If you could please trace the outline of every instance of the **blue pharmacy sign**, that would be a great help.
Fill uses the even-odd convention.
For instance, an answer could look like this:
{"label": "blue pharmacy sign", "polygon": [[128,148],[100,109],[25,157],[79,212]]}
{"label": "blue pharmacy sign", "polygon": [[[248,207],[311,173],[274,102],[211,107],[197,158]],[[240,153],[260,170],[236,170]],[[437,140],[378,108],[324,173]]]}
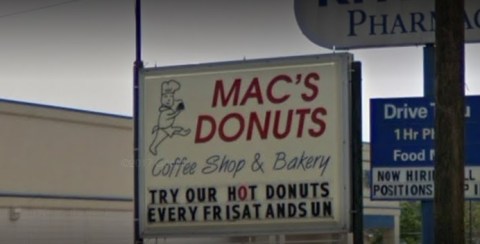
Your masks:
{"label": "blue pharmacy sign", "polygon": [[[434,144],[436,131],[434,130],[435,118],[435,103],[431,99],[420,97],[409,98],[372,99],[370,104],[371,120],[371,198],[377,200],[402,200],[433,199],[434,186],[433,182],[434,170],[435,148]],[[480,96],[466,96],[465,120],[465,198],[480,198],[480,139]]]}

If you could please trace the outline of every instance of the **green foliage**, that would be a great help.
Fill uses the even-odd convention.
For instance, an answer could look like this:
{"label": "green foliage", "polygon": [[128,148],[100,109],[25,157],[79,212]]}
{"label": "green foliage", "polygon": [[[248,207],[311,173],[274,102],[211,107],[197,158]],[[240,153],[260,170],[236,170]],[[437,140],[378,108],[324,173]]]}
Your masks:
{"label": "green foliage", "polygon": [[[421,206],[419,201],[414,201],[410,202],[400,202],[401,209],[400,224],[400,238],[403,243],[410,244],[416,244],[421,243],[422,226],[421,225]],[[466,200],[465,203],[464,217],[465,225],[465,233],[467,242],[480,240],[480,202],[476,201],[470,201]]]}
{"label": "green foliage", "polygon": [[480,231],[480,203],[477,201],[470,201],[466,200],[465,203],[464,217],[465,225],[465,232],[466,236],[467,242],[476,243],[474,242],[480,239],[479,229]]}
{"label": "green foliage", "polygon": [[[422,226],[421,225],[421,206],[419,201],[414,201],[410,202],[400,202],[401,209],[400,224],[400,238],[402,243],[411,244],[416,244],[421,243]],[[473,243],[476,241],[480,240],[480,201],[470,201],[466,200],[465,203],[464,216],[465,228],[465,232],[467,243]],[[372,233],[374,237],[372,243],[381,243],[381,237],[376,233]]]}
{"label": "green foliage", "polygon": [[420,204],[417,200],[413,202],[404,202],[400,203],[401,208],[400,225],[400,238],[404,243],[411,244],[416,244],[421,242],[421,211]]}

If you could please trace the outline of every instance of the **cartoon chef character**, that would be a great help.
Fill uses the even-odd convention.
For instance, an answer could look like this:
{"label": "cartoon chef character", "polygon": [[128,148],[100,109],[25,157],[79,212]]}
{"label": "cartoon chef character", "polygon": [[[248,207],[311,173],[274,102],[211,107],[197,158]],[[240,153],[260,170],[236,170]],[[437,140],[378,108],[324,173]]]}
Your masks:
{"label": "cartoon chef character", "polygon": [[154,155],[157,155],[157,149],[160,144],[168,137],[172,137],[175,135],[183,136],[187,136],[191,132],[190,129],[184,129],[182,126],[174,126],[176,117],[185,109],[182,99],[175,99],[175,92],[179,90],[181,86],[177,81],[173,80],[169,80],[165,81],[161,84],[161,105],[159,108],[159,113],[157,123],[152,130],[152,134],[155,134],[154,138],[149,148],[150,152]]}

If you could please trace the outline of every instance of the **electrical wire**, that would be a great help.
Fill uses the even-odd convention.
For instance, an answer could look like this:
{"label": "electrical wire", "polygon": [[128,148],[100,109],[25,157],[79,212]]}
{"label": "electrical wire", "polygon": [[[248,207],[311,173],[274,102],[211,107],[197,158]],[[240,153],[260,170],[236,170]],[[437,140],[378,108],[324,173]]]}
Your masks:
{"label": "electrical wire", "polygon": [[70,1],[66,1],[58,3],[46,5],[30,9],[18,11],[1,15],[0,14],[0,18],[5,18],[20,15],[27,14],[29,13],[56,7],[63,5],[69,4],[80,1],[84,1],[82,0],[68,0]]}

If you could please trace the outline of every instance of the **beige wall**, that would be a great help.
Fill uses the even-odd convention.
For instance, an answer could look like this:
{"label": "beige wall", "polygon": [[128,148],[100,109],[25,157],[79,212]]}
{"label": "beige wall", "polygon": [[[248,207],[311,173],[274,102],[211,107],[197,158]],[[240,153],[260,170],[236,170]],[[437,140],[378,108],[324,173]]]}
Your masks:
{"label": "beige wall", "polygon": [[128,244],[133,242],[133,236],[132,231],[127,231],[133,229],[133,223],[128,219],[131,219],[131,212],[127,211],[93,211],[50,209],[0,208],[0,243],[29,244],[83,244],[87,243],[92,244],[115,244]]}
{"label": "beige wall", "polygon": [[133,139],[132,122],[130,118],[116,117],[40,106],[36,106],[6,102],[0,102],[0,194],[28,194],[79,197],[99,197],[128,200],[133,198],[133,177],[132,158]]}

